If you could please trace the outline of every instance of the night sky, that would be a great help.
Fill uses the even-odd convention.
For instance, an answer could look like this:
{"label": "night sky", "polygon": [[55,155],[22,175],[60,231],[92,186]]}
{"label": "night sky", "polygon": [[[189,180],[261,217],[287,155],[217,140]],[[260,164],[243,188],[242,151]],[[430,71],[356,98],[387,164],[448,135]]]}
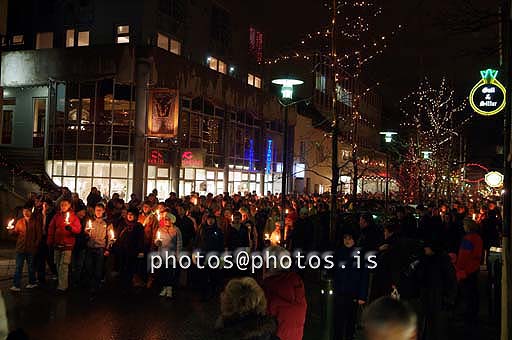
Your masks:
{"label": "night sky", "polygon": [[[384,119],[386,126],[397,128],[402,117],[399,111],[399,101],[426,76],[434,83],[438,83],[444,75],[453,86],[461,101],[465,99],[471,88],[479,79],[479,70],[491,67],[499,69],[499,30],[495,17],[484,21],[477,19],[489,11],[497,12],[499,1],[479,0],[382,0],[383,14],[375,24],[375,35],[386,34],[398,24],[403,24],[403,29],[391,42],[387,50],[366,67],[365,76],[369,83],[381,82],[379,90],[384,99],[385,110]],[[305,33],[313,32],[330,22],[321,0],[260,0],[255,2],[254,11],[255,19],[266,31],[266,56],[278,55],[284,47],[293,47]],[[473,115],[467,131],[468,143],[468,161],[479,162],[494,169],[501,166],[501,156],[496,156],[496,146],[502,144],[502,114],[497,115],[493,118],[481,117],[473,113],[469,107],[463,116]],[[474,27],[466,22],[476,22],[477,29],[469,29],[465,32],[455,32],[454,20],[464,20],[464,27]],[[469,3],[473,8],[466,11]]]}

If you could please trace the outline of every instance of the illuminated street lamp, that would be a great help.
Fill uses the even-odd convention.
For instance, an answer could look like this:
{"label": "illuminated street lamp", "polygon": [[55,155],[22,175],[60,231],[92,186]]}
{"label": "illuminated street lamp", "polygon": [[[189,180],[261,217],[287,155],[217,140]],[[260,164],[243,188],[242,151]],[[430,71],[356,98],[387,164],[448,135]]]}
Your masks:
{"label": "illuminated street lamp", "polygon": [[423,159],[427,160],[431,158],[430,157],[432,153],[432,151],[421,151],[422,156],[423,154]]}
{"label": "illuminated street lamp", "polygon": [[[389,194],[389,150],[390,149],[386,148],[386,176],[385,197],[385,208],[387,212],[388,210]],[[393,136],[397,135],[397,133],[392,131],[384,131],[379,133],[381,134],[379,135],[383,135],[386,143],[389,144],[393,141]]]}
{"label": "illuminated street lamp", "polygon": [[289,153],[287,152],[288,148],[288,106],[295,104],[292,102],[293,96],[293,87],[303,84],[303,81],[289,77],[290,78],[280,78],[272,80],[273,84],[281,86],[281,94],[284,102],[279,102],[284,108],[284,112],[283,155],[282,183],[281,202],[282,205],[281,210],[281,242],[285,241],[284,233],[285,227],[285,208],[287,188],[288,166],[288,157]]}
{"label": "illuminated street lamp", "polygon": [[302,85],[304,83],[302,80],[287,78],[282,78],[278,79],[272,80],[272,83],[281,86],[281,90],[282,98],[285,99],[291,100],[293,97],[293,87],[298,85]]}
{"label": "illuminated street lamp", "polygon": [[397,134],[396,132],[388,131],[387,131],[380,132],[380,135],[384,135],[385,142],[387,143],[391,143],[394,135],[398,135]]}
{"label": "illuminated street lamp", "polygon": [[495,171],[491,171],[485,175],[485,181],[488,186],[492,188],[497,188],[502,186],[503,185],[504,175],[499,172]]}

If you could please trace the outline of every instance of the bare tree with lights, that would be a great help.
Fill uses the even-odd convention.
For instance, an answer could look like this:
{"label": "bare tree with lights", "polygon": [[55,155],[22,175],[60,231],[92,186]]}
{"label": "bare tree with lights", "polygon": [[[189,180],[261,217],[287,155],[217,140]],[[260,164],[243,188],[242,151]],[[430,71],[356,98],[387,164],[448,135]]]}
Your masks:
{"label": "bare tree with lights", "polygon": [[[455,123],[458,113],[465,109],[466,103],[457,101],[454,90],[450,86],[444,77],[438,87],[434,87],[426,77],[418,87],[401,101],[401,110],[404,115],[404,122],[402,126],[414,136],[411,140],[411,145],[415,146],[416,152],[409,150],[405,164],[418,163],[422,161],[431,162],[432,166],[424,167],[426,172],[422,176],[424,186],[432,185],[434,189],[434,195],[437,202],[440,192],[445,192],[449,195],[450,189],[451,168],[454,149],[453,145],[454,137],[459,135],[456,127],[461,125],[465,122]],[[423,151],[431,153],[428,161],[420,156]]]}
{"label": "bare tree with lights", "polygon": [[[347,128],[352,151],[352,199],[355,207],[357,202],[358,170],[358,128],[360,121],[364,119],[360,111],[361,100],[375,87],[381,85],[377,82],[374,86],[362,88],[359,81],[365,65],[386,50],[389,39],[397,33],[393,31],[388,35],[375,36],[374,32],[379,31],[376,25],[376,18],[382,15],[382,8],[372,1],[354,1],[328,0],[324,4],[326,11],[325,17],[329,20],[315,32],[304,35],[300,42],[281,55],[266,62],[268,64],[274,64],[295,59],[302,60],[310,60],[315,63],[314,72],[321,72],[326,75],[326,87],[330,93],[332,120],[330,127],[330,133],[332,141],[331,184],[331,240],[334,236],[338,190],[340,183],[340,172],[347,164],[339,164],[339,149],[338,145],[342,126]],[[342,115],[340,102],[344,102],[349,108],[350,114]],[[348,91],[345,86],[348,82],[354,85]],[[402,25],[397,25],[396,30],[400,29]]]}

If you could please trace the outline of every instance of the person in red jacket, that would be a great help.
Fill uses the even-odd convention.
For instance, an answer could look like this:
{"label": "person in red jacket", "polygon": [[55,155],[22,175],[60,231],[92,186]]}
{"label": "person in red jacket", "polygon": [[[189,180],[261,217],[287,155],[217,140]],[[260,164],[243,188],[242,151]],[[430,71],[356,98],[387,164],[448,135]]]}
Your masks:
{"label": "person in red jacket", "polygon": [[464,229],[466,233],[461,243],[456,263],[455,263],[457,279],[459,282],[462,299],[466,304],[464,320],[470,325],[478,319],[479,303],[478,280],[479,271],[483,248],[483,242],[481,237],[477,234],[478,226],[471,218],[464,219]]}
{"label": "person in red jacket", "polygon": [[71,261],[71,256],[75,241],[75,235],[79,234],[81,230],[81,225],[78,218],[71,209],[71,201],[67,198],[63,198],[60,203],[60,210],[53,218],[50,223],[48,231],[47,243],[50,248],[54,248],[54,261],[57,267],[58,275],[58,285],[57,289],[60,291],[66,291],[68,287],[68,279],[69,265]]}
{"label": "person in red jacket", "polygon": [[[301,340],[303,336],[304,325],[307,307],[304,284],[301,278],[298,274],[284,270],[278,266],[282,262],[278,259],[283,256],[291,256],[288,251],[278,246],[273,246],[267,249],[269,253],[268,263],[271,267],[274,266],[274,260],[269,256],[276,256],[277,260],[275,264],[277,268],[268,268],[264,274],[263,287],[267,301],[267,308],[268,314],[274,316],[278,321],[278,327],[277,336],[282,340]],[[286,263],[285,259],[282,263]]]}

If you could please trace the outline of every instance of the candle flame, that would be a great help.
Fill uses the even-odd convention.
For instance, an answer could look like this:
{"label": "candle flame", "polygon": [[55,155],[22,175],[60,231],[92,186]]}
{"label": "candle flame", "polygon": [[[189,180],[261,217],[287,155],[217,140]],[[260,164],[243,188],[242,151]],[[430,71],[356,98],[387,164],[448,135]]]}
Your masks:
{"label": "candle flame", "polygon": [[270,238],[270,237],[269,233],[265,233],[264,238],[265,236],[265,240],[269,240]]}
{"label": "candle flame", "polygon": [[161,240],[161,234],[159,229],[157,232],[157,236],[156,234],[157,237],[157,240]]}
{"label": "candle flame", "polygon": [[160,212],[159,210],[156,210],[156,213],[158,221],[160,221],[161,217]]}
{"label": "candle flame", "polygon": [[67,223],[71,222],[69,220],[70,216],[70,213],[68,212],[67,211],[66,216],[65,222]]}
{"label": "candle flame", "polygon": [[92,230],[93,229],[92,226],[92,222],[90,219],[88,222],[88,230]]}
{"label": "candle flame", "polygon": [[113,240],[115,240],[115,235],[114,230],[110,229],[110,230],[109,234],[110,232],[110,238]]}
{"label": "candle flame", "polygon": [[14,229],[14,225],[15,219],[11,219],[8,223],[7,229]]}

